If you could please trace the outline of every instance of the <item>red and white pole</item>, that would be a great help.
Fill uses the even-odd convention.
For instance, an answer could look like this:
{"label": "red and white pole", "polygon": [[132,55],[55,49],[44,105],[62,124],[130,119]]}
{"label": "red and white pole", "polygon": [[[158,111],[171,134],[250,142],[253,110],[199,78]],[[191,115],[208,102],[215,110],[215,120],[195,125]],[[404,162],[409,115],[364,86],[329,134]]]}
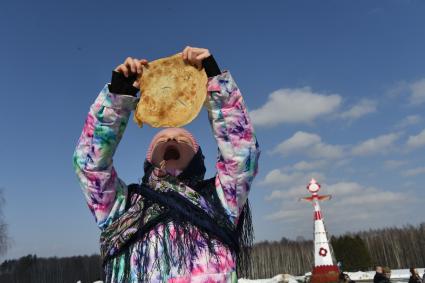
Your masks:
{"label": "red and white pole", "polygon": [[301,199],[312,202],[314,210],[314,267],[311,280],[312,283],[329,283],[338,281],[339,269],[333,262],[333,257],[328,240],[323,218],[323,215],[320,208],[319,201],[331,199],[331,195],[319,195],[318,192],[321,188],[319,183],[313,178],[307,186],[308,191],[313,195]]}

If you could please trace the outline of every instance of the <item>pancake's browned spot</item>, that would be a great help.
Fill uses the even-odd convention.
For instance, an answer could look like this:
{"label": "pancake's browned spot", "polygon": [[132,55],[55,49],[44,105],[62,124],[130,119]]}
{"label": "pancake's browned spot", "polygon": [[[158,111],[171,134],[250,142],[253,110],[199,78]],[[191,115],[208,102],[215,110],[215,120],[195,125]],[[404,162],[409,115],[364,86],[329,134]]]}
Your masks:
{"label": "pancake's browned spot", "polygon": [[166,111],[162,108],[161,108],[158,113],[158,115],[161,119],[162,118],[165,116]]}

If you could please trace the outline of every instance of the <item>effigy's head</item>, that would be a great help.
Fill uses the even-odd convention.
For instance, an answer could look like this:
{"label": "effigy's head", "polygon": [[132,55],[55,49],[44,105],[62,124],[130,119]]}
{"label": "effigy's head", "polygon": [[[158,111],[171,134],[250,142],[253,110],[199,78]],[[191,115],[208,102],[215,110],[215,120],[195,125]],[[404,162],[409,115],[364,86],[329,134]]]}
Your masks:
{"label": "effigy's head", "polygon": [[147,160],[158,167],[169,170],[184,170],[190,162],[198,150],[199,146],[196,140],[190,132],[182,128],[167,128],[157,133],[152,140],[147,153]]}

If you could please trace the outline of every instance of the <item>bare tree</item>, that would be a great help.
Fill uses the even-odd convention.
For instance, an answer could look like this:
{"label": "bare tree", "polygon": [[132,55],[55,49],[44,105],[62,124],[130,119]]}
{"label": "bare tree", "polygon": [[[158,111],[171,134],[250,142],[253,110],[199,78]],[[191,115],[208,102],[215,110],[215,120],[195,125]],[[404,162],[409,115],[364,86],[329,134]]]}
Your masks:
{"label": "bare tree", "polygon": [[7,251],[9,244],[9,240],[7,228],[7,224],[5,222],[3,214],[3,208],[5,203],[5,199],[3,195],[3,191],[0,187],[0,256],[5,254]]}

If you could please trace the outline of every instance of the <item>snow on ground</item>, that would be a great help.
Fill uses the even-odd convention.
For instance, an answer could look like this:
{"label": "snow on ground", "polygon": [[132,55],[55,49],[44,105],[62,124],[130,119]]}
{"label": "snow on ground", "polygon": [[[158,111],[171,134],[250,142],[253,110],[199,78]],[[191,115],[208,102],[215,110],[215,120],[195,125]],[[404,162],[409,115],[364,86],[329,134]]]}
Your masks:
{"label": "snow on ground", "polygon": [[266,279],[259,279],[255,280],[245,279],[244,278],[238,279],[238,283],[249,283],[253,282],[258,283],[278,283],[282,282],[289,283],[298,283],[298,282],[295,278],[295,277],[288,274],[279,274],[272,278]]}
{"label": "snow on ground", "polygon": [[[291,283],[304,282],[305,276],[311,276],[311,271],[303,276],[296,276],[296,277],[286,274],[281,274],[269,279],[263,279],[251,280],[242,278],[237,281],[240,283],[275,283],[280,282]],[[365,272],[359,271],[357,272],[344,272],[349,275],[352,280],[357,281],[372,281],[376,271],[369,271]],[[410,272],[409,269],[393,269],[391,272],[391,280],[394,282],[404,282],[408,280],[410,276]],[[425,271],[425,268],[416,268],[418,274],[422,277]]]}
{"label": "snow on ground", "polygon": [[[279,274],[272,278],[265,279],[261,279],[253,280],[242,278],[238,280],[238,283],[284,283],[282,282],[289,283],[293,283],[304,282],[305,276],[310,276],[311,276],[311,272],[307,273],[303,276],[295,276],[297,277],[287,274]],[[369,271],[365,272],[359,271],[357,272],[344,272],[349,275],[352,280],[357,281],[372,281],[376,271]],[[399,280],[406,281],[409,279],[410,275],[409,269],[393,269],[391,272],[391,281],[396,282]],[[418,274],[422,277],[425,271],[425,268],[416,268]],[[96,281],[92,283],[103,283],[103,281]],[[76,282],[81,283],[81,281]]]}
{"label": "snow on ground", "polygon": [[[375,271],[371,271],[365,272],[360,271],[356,272],[346,272],[350,277],[352,280],[357,281],[372,281],[375,274]],[[394,280],[405,280],[409,279],[410,275],[410,273],[409,269],[394,269],[392,270],[391,271],[391,279]],[[423,274],[425,270],[424,268],[418,268],[416,269],[420,276],[422,277]]]}

